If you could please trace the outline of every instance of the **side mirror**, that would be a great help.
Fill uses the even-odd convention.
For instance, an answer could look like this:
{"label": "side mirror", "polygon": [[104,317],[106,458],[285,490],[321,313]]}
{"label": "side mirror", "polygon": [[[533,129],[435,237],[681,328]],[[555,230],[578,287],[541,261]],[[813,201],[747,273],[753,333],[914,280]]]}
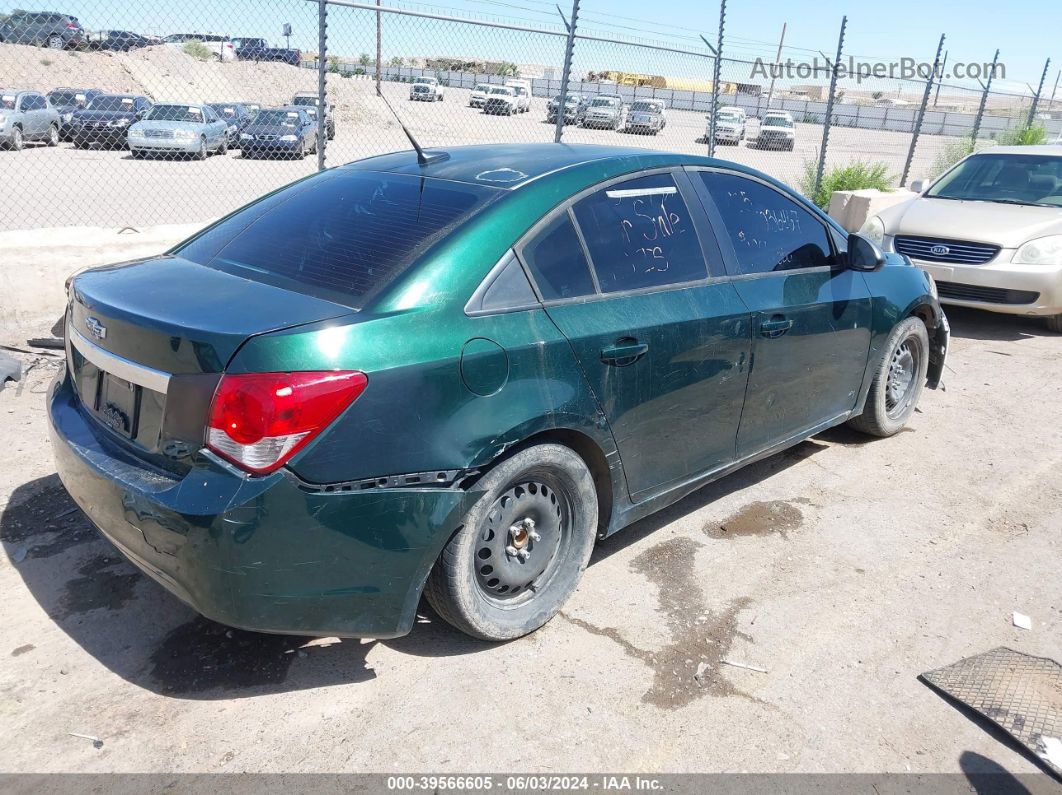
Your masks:
{"label": "side mirror", "polygon": [[910,191],[920,194],[928,187],[928,180],[920,179],[912,181],[909,186]]}
{"label": "side mirror", "polygon": [[853,270],[868,272],[879,270],[885,263],[885,255],[878,246],[865,237],[857,233],[852,233],[848,236],[847,247],[847,266]]}

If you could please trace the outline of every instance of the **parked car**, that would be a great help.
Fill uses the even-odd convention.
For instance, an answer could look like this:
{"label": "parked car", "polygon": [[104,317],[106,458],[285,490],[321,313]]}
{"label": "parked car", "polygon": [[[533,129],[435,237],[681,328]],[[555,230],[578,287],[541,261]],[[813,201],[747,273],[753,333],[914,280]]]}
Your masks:
{"label": "parked car", "polygon": [[0,26],[0,42],[26,45],[43,46],[53,49],[63,49],[81,47],[85,42],[85,32],[77,18],[63,13],[15,10]]}
{"label": "parked car", "polygon": [[192,41],[198,41],[213,53],[214,57],[223,62],[235,61],[237,57],[234,44],[229,36],[223,34],[205,33],[180,33],[167,36],[164,41],[168,44],[182,49],[188,43]]}
{"label": "parked car", "polygon": [[590,100],[583,117],[582,126],[586,128],[607,128],[618,131],[625,123],[624,115],[625,107],[622,100],[614,96],[597,96]]}
{"label": "parked car", "polygon": [[262,109],[261,103],[253,102],[241,101],[235,104],[243,106],[246,111],[253,117]]}
{"label": "parked car", "polygon": [[469,103],[470,107],[478,108],[482,107],[491,88],[491,84],[487,83],[475,84],[470,94]]}
{"label": "parked car", "polygon": [[435,77],[417,77],[411,85],[410,90],[409,99],[417,101],[444,101],[444,88]]}
{"label": "parked car", "polygon": [[[569,92],[565,100],[564,119],[565,124],[573,123],[577,124],[581,123],[590,99],[579,92]],[[547,104],[546,122],[551,123],[556,123],[557,109],[560,102],[560,95],[550,98]]]}
{"label": "parked car", "polygon": [[100,89],[92,88],[76,88],[60,87],[48,93],[48,100],[60,115],[60,141],[72,141],[71,121],[74,113],[86,107],[97,96],[103,93]]}
{"label": "parked car", "polygon": [[229,146],[231,148],[240,148],[241,134],[251,122],[254,115],[240,103],[231,103],[210,103],[209,107],[226,123]]}
{"label": "parked car", "polygon": [[497,115],[512,115],[524,112],[528,109],[527,97],[519,97],[515,88],[507,85],[501,86],[494,85],[490,88],[483,106],[483,113]]}
{"label": "parked car", "polygon": [[74,112],[69,123],[69,136],[76,148],[86,148],[94,144],[107,148],[126,148],[128,131],[131,125],[144,117],[151,107],[151,100],[141,95],[113,94],[100,94],[93,98],[86,108]]}
{"label": "parked car", "polygon": [[248,38],[244,37],[232,39],[237,58],[241,60],[266,61],[281,62],[296,66],[300,65],[302,58],[301,50],[293,48],[272,47],[265,38]]}
{"label": "parked car", "polygon": [[[745,111],[740,107],[724,106],[719,109],[716,116],[715,135],[715,143],[738,145],[746,137],[747,117]],[[710,116],[705,138],[710,134],[711,122]]]}
{"label": "parked car", "polygon": [[[309,107],[315,110],[315,117],[317,111],[321,109],[321,103],[317,94],[308,92],[306,93],[298,93],[294,95],[291,105],[304,108]],[[326,104],[323,109],[325,116],[326,135],[328,140],[332,140],[335,136],[336,125],[335,120],[334,105],[330,104]]]}
{"label": "parked car", "polygon": [[760,126],[756,141],[756,148],[761,149],[778,149],[788,151],[793,151],[795,144],[795,124],[789,112],[771,111],[764,114],[760,122]]}
{"label": "parked car", "polygon": [[89,37],[88,46],[91,49],[107,51],[119,51],[126,52],[132,50],[154,45],[156,42],[150,37],[128,31],[114,30],[100,32]]}
{"label": "parked car", "polygon": [[261,110],[252,122],[240,134],[242,153],[243,158],[253,158],[282,155],[292,157],[304,158],[308,153],[317,153],[317,119],[311,118],[309,111],[316,115],[316,109],[292,106],[285,108]]}
{"label": "parked car", "polygon": [[934,181],[915,180],[910,186],[919,196],[886,209],[868,220],[861,232],[887,250],[904,254],[934,278],[942,302],[997,312],[1043,317],[1050,330],[1062,333],[1062,146],[995,146],[967,157]]}
{"label": "parked car", "polygon": [[628,132],[655,135],[661,130],[665,128],[667,123],[665,105],[663,101],[657,100],[636,100],[630,106],[625,129]]}
{"label": "parked car", "polygon": [[22,150],[26,141],[45,141],[50,146],[56,146],[59,142],[60,116],[43,94],[33,91],[6,90],[0,89],[0,143],[6,148],[18,151]]}
{"label": "parked car", "polygon": [[423,592],[441,618],[475,637],[497,641],[525,635],[550,620],[574,590],[596,542],[725,474],[844,422],[882,437],[902,430],[926,386],[937,386],[947,350],[948,329],[927,274],[842,228],[788,187],[738,164],[694,156],[576,144],[459,146],[422,166],[412,151],[383,155],[319,172],[237,211],[162,256],[79,273],[70,283],[66,333],[71,355],[47,394],[47,410],[58,474],[87,517],[136,565],[208,618],[233,626],[286,634],[386,638],[410,631]]}
{"label": "parked car", "polygon": [[140,158],[146,155],[189,155],[203,161],[213,152],[222,155],[226,154],[229,144],[228,123],[220,118],[209,105],[179,104],[158,104],[153,106],[143,119],[129,128],[128,141],[132,157]]}

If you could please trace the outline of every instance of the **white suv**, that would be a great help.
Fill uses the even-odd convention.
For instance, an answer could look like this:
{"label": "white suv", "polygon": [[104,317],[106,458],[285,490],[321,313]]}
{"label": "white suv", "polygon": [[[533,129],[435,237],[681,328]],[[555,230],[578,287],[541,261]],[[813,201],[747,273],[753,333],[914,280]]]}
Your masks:
{"label": "white suv", "polygon": [[435,77],[417,77],[411,86],[409,100],[426,101],[444,101],[444,88]]}

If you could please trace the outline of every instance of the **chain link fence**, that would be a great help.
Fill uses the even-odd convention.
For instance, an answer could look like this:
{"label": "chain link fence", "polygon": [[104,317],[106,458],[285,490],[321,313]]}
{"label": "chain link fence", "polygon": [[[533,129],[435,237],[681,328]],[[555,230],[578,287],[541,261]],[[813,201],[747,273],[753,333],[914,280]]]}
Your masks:
{"label": "chain link fence", "polygon": [[[359,158],[409,148],[403,124],[425,148],[490,143],[549,142],[607,144],[714,155],[754,167],[811,195],[822,174],[858,161],[882,164],[891,185],[933,175],[977,145],[986,146],[1027,125],[1033,115],[1033,92],[1023,95],[924,79],[860,79],[834,74],[836,39],[804,75],[777,77],[764,71],[764,63],[728,53],[726,38],[659,42],[619,39],[579,25],[578,8],[563,7],[553,22],[519,24],[348,0],[214,0],[187,7],[72,0],[64,13],[9,12],[0,16],[0,138],[4,178],[0,183],[0,230],[67,226],[128,227],[208,221],[297,178]],[[1062,134],[1062,111],[1044,100],[1040,114],[1049,139]],[[568,99],[557,101],[566,80]]]}

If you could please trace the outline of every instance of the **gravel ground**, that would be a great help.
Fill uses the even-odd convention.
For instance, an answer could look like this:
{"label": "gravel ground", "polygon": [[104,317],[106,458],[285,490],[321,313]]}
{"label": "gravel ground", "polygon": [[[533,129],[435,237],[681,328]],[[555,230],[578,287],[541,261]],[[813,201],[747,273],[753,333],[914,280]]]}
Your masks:
{"label": "gravel ground", "polygon": [[[5,176],[0,185],[0,230],[76,225],[114,227],[194,222],[225,214],[266,192],[314,171],[317,160],[243,160],[237,151],[201,162],[190,160],[133,160],[126,150],[77,150],[65,142],[56,149],[33,143],[21,152],[0,151],[0,166]],[[409,102],[407,84],[384,83],[385,96],[425,148],[481,143],[553,141],[554,126],[545,122],[546,99],[533,98],[529,112],[513,117],[491,116],[468,106],[468,90],[446,89],[444,102]],[[327,145],[327,164],[332,165],[410,147],[386,104],[376,97],[371,80],[329,77],[337,108],[337,137]],[[606,143],[705,154],[705,115],[687,111],[669,111],[667,128],[653,136],[567,126],[564,136],[565,143]],[[821,141],[822,126],[797,123],[797,148],[792,152],[757,150],[744,142],[737,146],[717,146],[716,157],[747,164],[797,187],[806,161],[815,161]],[[828,165],[841,165],[854,160],[882,160],[897,177],[902,172],[910,140],[909,134],[838,127],[831,130]],[[262,64],[260,73],[249,69],[241,82],[230,74],[222,88],[203,78],[205,99],[283,102],[301,85],[295,79],[312,72],[276,64]],[[920,139],[911,178],[928,175],[938,152],[949,139],[926,135]],[[153,96],[166,99],[165,86],[183,101],[192,101],[191,89],[173,84],[173,78],[143,77],[144,82],[162,87]],[[154,61],[135,62],[135,69],[155,75],[159,68]],[[758,122],[751,121],[748,137],[756,136]],[[258,85],[268,79],[268,89]]]}
{"label": "gravel ground", "polygon": [[[57,362],[41,359],[18,387],[0,393],[0,534],[4,540],[0,564],[0,723],[6,727],[0,764],[4,771],[167,772],[248,771],[540,771],[977,772],[1001,768],[1015,774],[1035,771],[1033,764],[916,680],[920,673],[1001,645],[1062,660],[1062,425],[1062,357],[1057,340],[1033,321],[955,309],[946,391],[928,392],[906,433],[873,442],[841,428],[833,430],[702,489],[675,506],[599,544],[581,586],[561,615],[533,636],[500,646],[478,643],[453,632],[426,610],[409,637],[381,642],[296,639],[229,630],[198,617],[122,560],[74,508],[56,478],[46,440],[43,395]],[[1031,632],[1011,626],[1012,610],[1032,616]],[[766,668],[767,674],[724,665],[722,658]]]}

